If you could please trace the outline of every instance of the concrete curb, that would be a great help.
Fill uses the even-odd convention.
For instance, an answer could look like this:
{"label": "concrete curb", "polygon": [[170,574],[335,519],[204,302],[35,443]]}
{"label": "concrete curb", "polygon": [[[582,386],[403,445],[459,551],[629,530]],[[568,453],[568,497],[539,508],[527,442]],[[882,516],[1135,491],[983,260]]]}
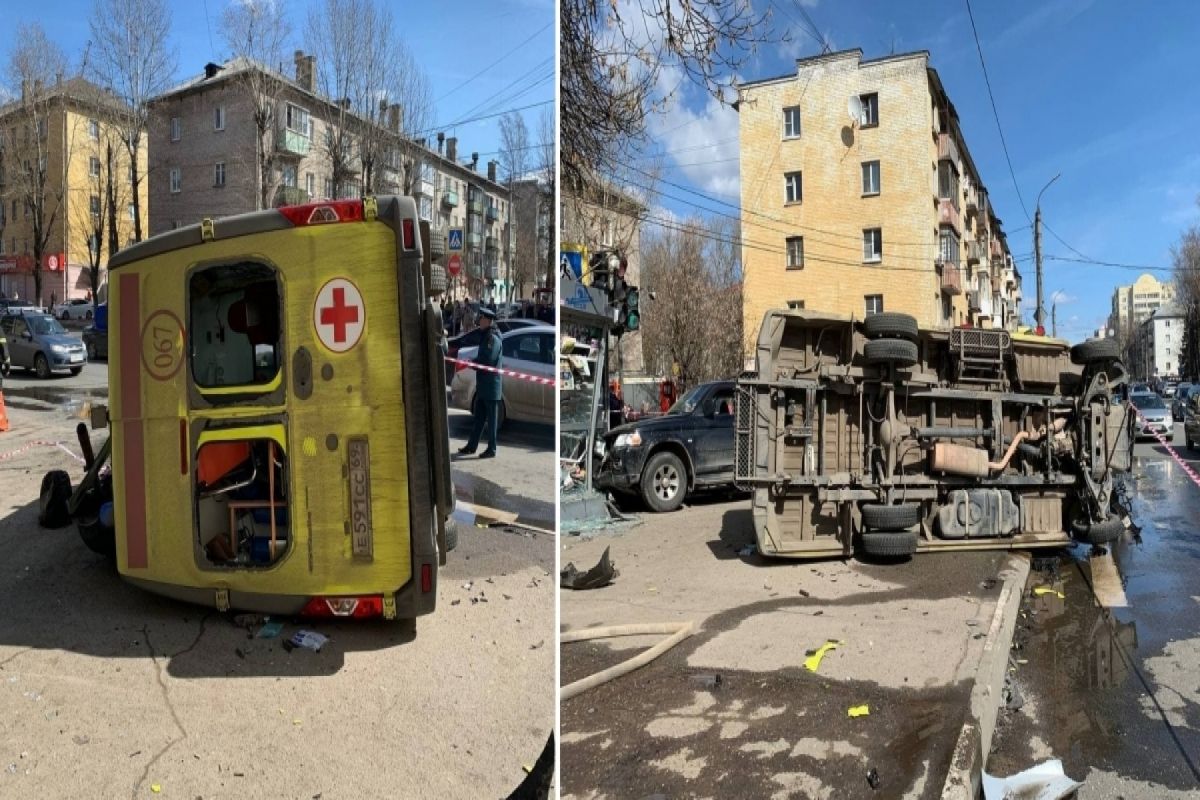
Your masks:
{"label": "concrete curb", "polygon": [[942,800],[976,800],[981,790],[981,778],[994,731],[1006,675],[1011,644],[1024,587],[1030,570],[1030,558],[1025,554],[1012,554],[1000,577],[1004,582],[987,635],[976,672],[970,700],[970,712],[953,749],[950,767],[941,794]]}

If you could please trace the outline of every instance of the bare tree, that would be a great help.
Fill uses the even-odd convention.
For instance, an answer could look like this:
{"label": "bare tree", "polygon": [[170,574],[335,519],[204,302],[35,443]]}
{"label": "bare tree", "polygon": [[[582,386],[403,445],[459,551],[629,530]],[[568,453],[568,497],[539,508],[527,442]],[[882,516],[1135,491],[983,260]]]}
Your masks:
{"label": "bare tree", "polygon": [[729,102],[733,76],[758,45],[772,41],[767,13],[759,14],[746,0],[635,0],[623,5],[602,0],[561,0],[560,83],[562,178],[568,187],[588,182],[595,167],[619,163],[645,136],[648,115],[664,107],[670,98],[659,95],[660,79],[666,70],[679,71],[681,78],[699,86],[722,102]]}
{"label": "bare tree", "polygon": [[411,194],[419,180],[425,149],[415,138],[431,117],[432,101],[428,78],[397,31],[389,7],[373,0],[326,0],[310,8],[306,29],[306,47],[317,56],[319,87],[338,109],[324,144],[338,194],[347,194],[353,182],[363,194],[389,189]]}
{"label": "bare tree", "polygon": [[544,276],[545,288],[555,289],[558,267],[558,254],[556,250],[556,232],[561,221],[557,219],[558,209],[556,198],[556,188],[559,162],[555,121],[555,114],[547,108],[542,113],[539,120],[539,140],[537,169],[540,176],[543,189],[541,200],[542,206],[539,215],[539,223],[544,219],[546,227],[544,231],[539,230],[539,236],[545,236],[546,258],[540,274]]}
{"label": "bare tree", "polygon": [[144,179],[138,158],[149,117],[148,101],[169,89],[176,67],[174,52],[168,48],[170,21],[166,0],[94,0],[90,21],[92,58],[87,66],[100,86],[112,89],[116,96],[133,110],[120,138],[130,158],[135,240],[143,239],[143,217],[146,211],[141,207],[139,187]]}
{"label": "bare tree", "polygon": [[119,214],[130,203],[129,186],[129,162],[120,134],[129,121],[112,106],[94,108],[94,118],[81,114],[75,116],[75,130],[70,132],[71,150],[75,157],[87,159],[87,180],[73,189],[74,195],[68,204],[72,227],[87,234],[88,277],[94,305],[98,302],[102,267],[122,246]]}
{"label": "bare tree", "polygon": [[[1179,241],[1172,249],[1173,264],[1178,298],[1185,315],[1182,353],[1180,360],[1180,377],[1187,380],[1200,379],[1200,225],[1193,224],[1181,234]],[[1200,197],[1197,202],[1200,206]]]}
{"label": "bare tree", "polygon": [[509,112],[500,118],[501,145],[499,155],[499,162],[509,188],[510,206],[509,236],[515,227],[516,232],[505,278],[511,292],[517,287],[523,288],[524,283],[532,277],[537,256],[537,221],[539,201],[536,191],[514,191],[515,183],[525,177],[530,156],[528,131],[523,118],[518,112]]}
{"label": "bare tree", "polygon": [[[279,135],[277,116],[287,85],[275,70],[280,69],[286,56],[291,32],[291,25],[280,0],[242,0],[228,5],[222,16],[222,34],[234,58],[240,57],[251,62],[235,74],[234,82],[251,106],[256,132],[256,161],[258,177],[257,209],[271,208],[278,157],[274,138]],[[312,124],[306,120],[295,124]]]}
{"label": "bare tree", "polygon": [[523,118],[519,112],[509,112],[500,118],[501,145],[499,155],[499,162],[508,182],[523,177],[527,171],[527,165],[529,161],[529,140],[528,131]]}
{"label": "bare tree", "polygon": [[[741,282],[735,255],[739,248],[731,225],[695,218],[679,223],[664,224],[643,234],[641,277],[644,309],[642,315],[643,351],[649,374],[670,375],[677,364],[685,386],[736,375],[742,367]],[[648,298],[652,290],[656,299]]]}
{"label": "bare tree", "polygon": [[[61,148],[61,164],[50,164],[50,140],[52,121],[61,117],[64,94],[59,84],[66,66],[66,57],[58,45],[50,41],[38,23],[18,27],[8,67],[9,77],[20,93],[14,104],[10,149],[12,155],[5,155],[5,167],[12,189],[9,194],[18,201],[18,209],[25,217],[31,236],[35,301],[42,306],[43,258],[56,226],[62,227],[66,170],[68,166],[69,150]],[[62,173],[52,176],[51,168]]]}

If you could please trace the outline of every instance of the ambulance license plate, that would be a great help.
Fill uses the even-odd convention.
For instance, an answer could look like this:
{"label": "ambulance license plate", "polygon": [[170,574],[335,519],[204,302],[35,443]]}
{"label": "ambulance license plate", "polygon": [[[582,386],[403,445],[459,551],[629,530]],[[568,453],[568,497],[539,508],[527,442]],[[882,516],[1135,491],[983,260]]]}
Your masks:
{"label": "ambulance license plate", "polygon": [[353,556],[357,558],[373,558],[373,532],[371,515],[369,449],[366,438],[350,438],[348,442],[348,471],[350,498],[350,518]]}

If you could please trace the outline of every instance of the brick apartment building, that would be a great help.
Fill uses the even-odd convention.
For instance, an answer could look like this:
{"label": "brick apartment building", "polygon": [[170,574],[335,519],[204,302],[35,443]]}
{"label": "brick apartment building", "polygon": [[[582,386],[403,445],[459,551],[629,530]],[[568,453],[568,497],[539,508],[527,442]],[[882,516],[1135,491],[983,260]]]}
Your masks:
{"label": "brick apartment building", "polygon": [[[353,116],[317,92],[315,57],[296,51],[294,77],[284,76],[245,58],[235,58],[223,65],[207,64],[204,72],[151,101],[150,139],[150,233],[155,234],[199,221],[254,210],[262,205],[254,99],[248,86],[272,86],[274,126],[267,138],[276,163],[268,188],[269,205],[296,204],[312,200],[360,197],[363,191],[362,164],[349,137],[348,173],[336,186],[329,142],[338,124],[348,125]],[[444,236],[449,228],[463,228],[463,270],[456,281],[458,293],[487,298],[496,281],[508,274],[516,244],[511,193],[497,178],[497,163],[489,160],[481,173],[477,153],[463,163],[456,138],[438,134],[436,148],[407,138],[402,130],[402,108],[393,104],[386,109],[385,124],[376,128],[383,146],[375,182],[376,193],[403,193],[415,196],[421,217],[430,221],[437,235]],[[252,69],[274,81],[246,80],[243,74]]]}
{"label": "brick apartment building", "polygon": [[[103,290],[110,248],[109,221],[111,216],[118,250],[134,240],[133,197],[128,153],[118,134],[129,110],[114,95],[81,77],[59,78],[50,86],[25,86],[20,97],[0,107],[0,292],[35,302],[33,209],[39,206],[50,231],[42,255],[42,305],[90,296],[92,289],[89,266],[97,257],[100,267],[97,288]],[[147,164],[145,140],[139,154],[140,174],[144,176]],[[146,209],[146,181],[140,181],[140,208]]]}
{"label": "brick apartment building", "polygon": [[1016,328],[1022,280],[965,141],[954,109],[925,51],[865,60],[857,49],[797,60],[795,73],[739,85],[742,250],[745,329],[749,348],[766,311],[788,305],[861,317],[882,310],[910,313],[923,327],[946,328],[958,325]]}

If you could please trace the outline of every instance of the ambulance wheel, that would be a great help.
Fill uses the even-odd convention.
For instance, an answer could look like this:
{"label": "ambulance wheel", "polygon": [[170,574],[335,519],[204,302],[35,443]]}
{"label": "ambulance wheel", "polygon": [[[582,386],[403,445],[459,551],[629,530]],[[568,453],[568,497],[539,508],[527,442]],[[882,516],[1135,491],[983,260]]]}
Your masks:
{"label": "ambulance wheel", "polygon": [[445,525],[445,532],[446,552],[452,552],[458,547],[459,530],[457,520],[451,518],[446,520]]}
{"label": "ambulance wheel", "polygon": [[101,525],[98,515],[87,517],[80,517],[77,521],[77,528],[81,538],[86,546],[95,553],[110,558],[115,558],[116,553],[115,530]]}
{"label": "ambulance wheel", "polygon": [[40,492],[38,522],[43,528],[58,529],[68,526],[71,520],[68,504],[72,493],[71,481],[67,472],[62,470],[52,470],[44,475]]}

